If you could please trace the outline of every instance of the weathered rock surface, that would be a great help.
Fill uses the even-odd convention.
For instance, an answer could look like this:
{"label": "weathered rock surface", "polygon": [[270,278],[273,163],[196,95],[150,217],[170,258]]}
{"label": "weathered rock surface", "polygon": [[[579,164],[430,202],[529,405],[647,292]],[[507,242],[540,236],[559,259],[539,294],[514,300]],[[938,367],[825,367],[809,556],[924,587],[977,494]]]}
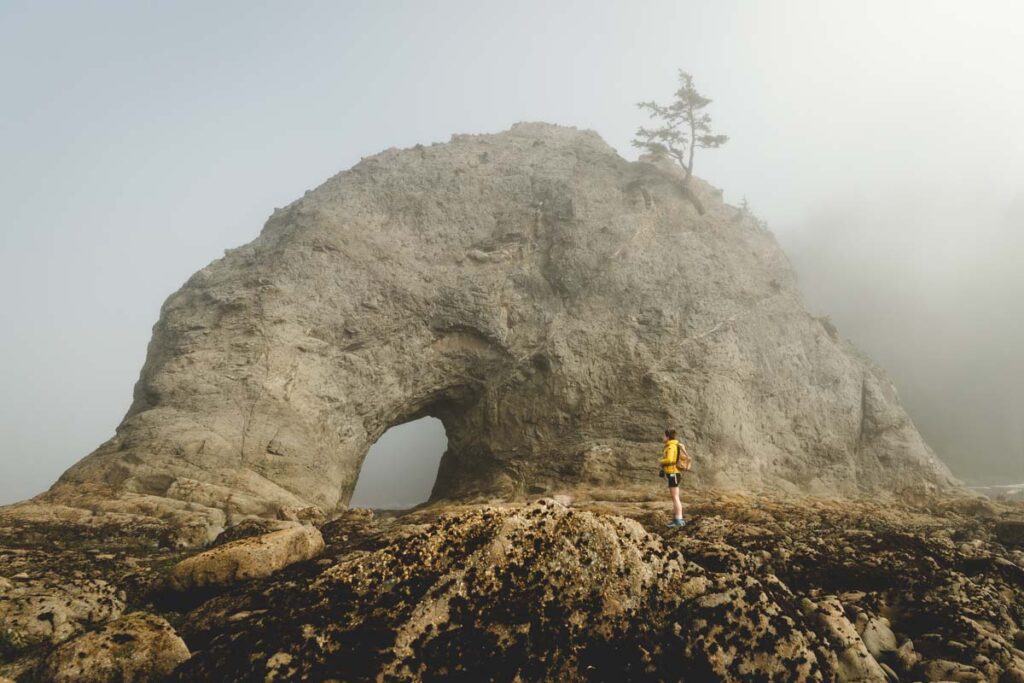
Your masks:
{"label": "weathered rock surface", "polygon": [[455,136],[450,143],[383,152],[332,178],[271,217],[258,238],[197,272],[163,307],[130,409],[115,437],[69,470],[42,501],[114,512],[144,512],[179,527],[192,523],[191,542],[203,543],[240,518],[315,505],[330,512],[349,501],[366,450],[391,426],[425,415],[441,418],[449,438],[433,498],[506,497],[585,486],[627,487],[649,480],[661,430],[676,425],[698,460],[694,476],[720,487],[852,496],[953,483],[902,410],[890,379],[803,307],[792,270],[774,238],[749,215],[722,202],[719,192],[697,180],[692,190],[706,210],[699,214],[673,169],[654,163],[625,161],[594,133],[543,124],[521,124],[497,135]]}
{"label": "weathered rock surface", "polygon": [[278,510],[277,516],[278,520],[299,522],[305,524],[321,525],[327,521],[326,515],[322,509],[317,506],[293,507],[289,506],[285,506]]}
{"label": "weathered rock surface", "polygon": [[287,529],[301,526],[300,522],[255,517],[244,520],[226,529],[217,536],[210,545],[214,547],[222,545],[245,538],[249,538]]}
{"label": "weathered rock surface", "polygon": [[296,526],[261,535],[248,537],[226,543],[179,562],[169,573],[169,585],[176,590],[228,585],[239,581],[268,576],[292,564],[312,559],[321,553],[324,548],[324,540],[318,528],[307,526]]}
{"label": "weathered rock surface", "polygon": [[236,618],[223,619],[225,598],[212,601],[193,616],[209,633],[220,622],[219,632],[196,659],[176,671],[177,680],[298,679],[320,680],[344,674],[345,680],[404,680],[437,677],[465,680],[626,680],[650,676],[713,675],[718,678],[792,675],[814,681],[823,677],[813,646],[776,597],[793,597],[777,581],[764,585],[754,578],[711,575],[629,519],[572,511],[549,500],[515,510],[487,508],[447,515],[411,536],[401,534],[376,552],[356,552],[327,568],[299,592],[294,579],[275,585],[235,612]]}
{"label": "weathered rock surface", "polygon": [[835,676],[840,681],[861,681],[865,683],[885,683],[888,679],[879,664],[870,654],[865,644],[858,634],[853,624],[847,619],[843,605],[835,596],[829,596],[816,604],[807,598],[803,599],[802,608],[804,615],[814,620],[818,628],[830,643],[834,644]]}
{"label": "weathered rock surface", "polygon": [[[925,681],[932,675],[1000,683],[1018,680],[1024,665],[1024,553],[999,541],[995,531],[1001,522],[1020,518],[1024,507],[997,502],[981,505],[961,498],[934,499],[925,505],[756,496],[710,491],[686,491],[686,528],[668,531],[663,490],[652,486],[646,499],[624,491],[614,500],[596,500],[579,491],[571,508],[549,500],[531,504],[433,506],[395,517],[348,509],[320,529],[326,546],[316,558],[291,564],[264,578],[171,593],[161,590],[183,555],[157,527],[55,523],[0,517],[0,598],[26,582],[107,581],[127,609],[158,615],[173,624],[193,655],[167,676],[173,680],[377,680],[377,676],[417,680],[459,679],[552,680],[814,681],[879,680]],[[0,674],[23,683],[52,680],[45,669],[71,650],[44,640],[27,649],[0,652]],[[103,642],[104,624],[118,616],[112,613],[86,625],[86,642]]]}
{"label": "weathered rock surface", "polygon": [[180,664],[189,658],[190,654],[184,642],[164,618],[136,611],[111,622],[98,631],[82,635],[59,647],[47,657],[40,673],[41,679],[57,683],[118,683],[125,681],[144,683],[163,680]]}
{"label": "weathered rock surface", "polygon": [[1024,616],[1024,567],[1008,561],[1010,551],[992,540],[997,519],[1013,511],[997,506],[978,518],[970,505],[938,503],[930,510],[817,500],[785,502],[730,494],[697,497],[686,509],[692,523],[681,531],[665,531],[663,504],[586,502],[582,511],[546,501],[524,507],[469,507],[412,513],[387,526],[358,510],[324,529],[328,547],[319,561],[299,565],[246,590],[237,589],[209,600],[183,618],[182,632],[200,653],[175,672],[175,681],[231,678],[384,680],[596,680],[857,681],[926,680],[930,672],[1002,682],[1024,663],[1015,635]]}
{"label": "weathered rock surface", "polygon": [[41,645],[59,643],[94,625],[100,624],[121,614],[125,606],[116,588],[104,580],[63,577],[57,580],[33,579],[27,574],[19,573],[0,584],[0,654],[12,656]]}
{"label": "weathered rock surface", "polygon": [[857,630],[869,653],[876,659],[889,653],[896,652],[898,648],[898,644],[892,631],[889,621],[884,617],[871,618],[862,612],[858,617],[856,623]]}
{"label": "weathered rock surface", "polygon": [[995,534],[999,541],[1005,544],[1015,546],[1024,547],[1024,519],[1019,520],[1006,520],[997,524],[994,530]]}

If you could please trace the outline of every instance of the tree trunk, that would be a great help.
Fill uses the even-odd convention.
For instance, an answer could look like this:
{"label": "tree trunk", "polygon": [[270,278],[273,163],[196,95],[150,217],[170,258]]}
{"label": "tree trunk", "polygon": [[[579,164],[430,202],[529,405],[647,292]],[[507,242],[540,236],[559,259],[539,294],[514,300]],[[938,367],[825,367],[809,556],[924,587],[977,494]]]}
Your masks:
{"label": "tree trunk", "polygon": [[696,146],[695,131],[695,118],[692,106],[687,109],[690,132],[690,136],[688,156],[688,162],[686,168],[686,175],[684,179],[684,186],[689,187],[689,183],[692,176],[692,172],[694,159],[694,151]]}

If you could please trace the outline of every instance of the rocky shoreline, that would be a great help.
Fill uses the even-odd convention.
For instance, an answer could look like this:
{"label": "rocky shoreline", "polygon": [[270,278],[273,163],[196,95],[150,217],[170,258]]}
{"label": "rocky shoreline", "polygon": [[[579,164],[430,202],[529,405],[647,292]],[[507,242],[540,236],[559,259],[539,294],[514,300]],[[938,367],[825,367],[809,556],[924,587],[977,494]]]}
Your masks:
{"label": "rocky shoreline", "polygon": [[0,509],[0,676],[15,681],[443,680],[531,680],[1024,681],[1024,505],[960,497],[892,503],[773,497],[707,492],[687,496],[685,529],[666,529],[663,502],[626,492],[615,500],[572,500],[562,496],[523,503],[430,506],[392,517],[354,508],[327,522],[313,511],[290,511],[284,520],[251,519],[231,528],[208,548],[176,549],[174,529],[145,518],[69,522]]}

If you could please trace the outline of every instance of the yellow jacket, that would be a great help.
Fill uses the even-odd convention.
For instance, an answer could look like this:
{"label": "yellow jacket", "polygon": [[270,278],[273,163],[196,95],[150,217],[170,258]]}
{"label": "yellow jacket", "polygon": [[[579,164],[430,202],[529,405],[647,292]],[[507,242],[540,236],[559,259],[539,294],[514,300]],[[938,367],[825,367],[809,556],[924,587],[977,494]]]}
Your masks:
{"label": "yellow jacket", "polygon": [[690,469],[691,463],[689,456],[685,453],[685,449],[679,441],[674,438],[665,443],[663,453],[663,457],[659,462],[666,474],[677,474],[683,471]]}

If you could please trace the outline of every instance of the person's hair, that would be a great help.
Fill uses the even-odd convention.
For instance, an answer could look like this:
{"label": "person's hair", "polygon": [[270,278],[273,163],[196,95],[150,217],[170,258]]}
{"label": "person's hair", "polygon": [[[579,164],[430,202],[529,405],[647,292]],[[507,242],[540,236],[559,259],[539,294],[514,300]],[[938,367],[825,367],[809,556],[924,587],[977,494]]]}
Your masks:
{"label": "person's hair", "polygon": [[672,439],[676,439],[677,437],[677,431],[673,429],[667,429],[664,433],[667,438]]}

